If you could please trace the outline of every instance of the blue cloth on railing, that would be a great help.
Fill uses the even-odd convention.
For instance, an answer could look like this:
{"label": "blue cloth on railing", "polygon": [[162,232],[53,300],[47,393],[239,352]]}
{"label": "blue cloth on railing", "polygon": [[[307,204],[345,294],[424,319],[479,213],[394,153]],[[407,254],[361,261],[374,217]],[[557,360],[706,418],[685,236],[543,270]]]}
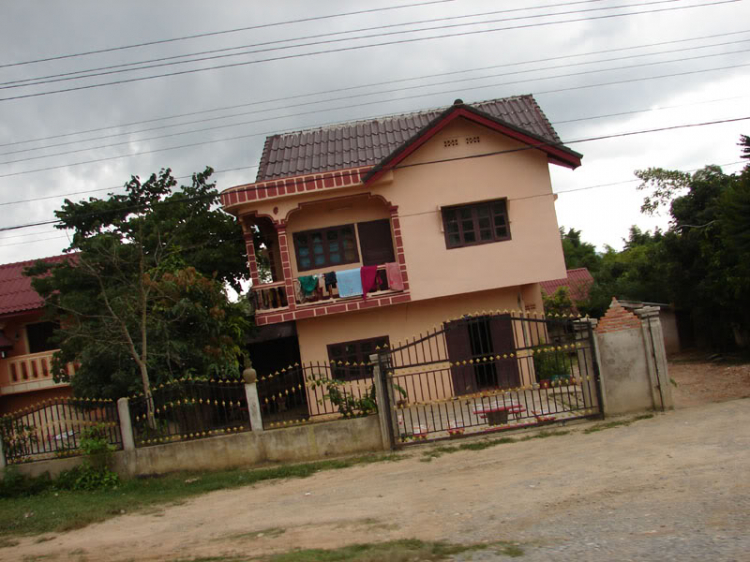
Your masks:
{"label": "blue cloth on railing", "polygon": [[356,268],[337,272],[337,280],[339,296],[343,298],[362,295],[363,293],[360,268]]}

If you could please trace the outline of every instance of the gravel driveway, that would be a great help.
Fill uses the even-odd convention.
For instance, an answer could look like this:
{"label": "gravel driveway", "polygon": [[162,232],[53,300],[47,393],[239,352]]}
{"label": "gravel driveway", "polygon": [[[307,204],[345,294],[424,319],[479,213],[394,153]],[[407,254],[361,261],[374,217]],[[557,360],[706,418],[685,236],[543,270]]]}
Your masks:
{"label": "gravel driveway", "polygon": [[[215,492],[158,512],[126,515],[39,543],[35,538],[24,538],[18,546],[0,550],[1,560],[20,560],[41,556],[57,560],[167,560],[282,552],[298,547],[334,548],[357,542],[376,542],[402,538],[472,543],[503,540],[520,543],[525,561],[560,560],[589,561],[660,560],[701,561],[750,560],[750,400],[743,399],[682,409],[631,424],[587,434],[582,430],[592,424],[569,426],[571,435],[502,445],[478,451],[461,451],[421,463],[428,446],[409,449],[405,460],[320,473],[308,479],[265,483],[247,488]],[[455,560],[508,560],[485,552],[475,552]]]}

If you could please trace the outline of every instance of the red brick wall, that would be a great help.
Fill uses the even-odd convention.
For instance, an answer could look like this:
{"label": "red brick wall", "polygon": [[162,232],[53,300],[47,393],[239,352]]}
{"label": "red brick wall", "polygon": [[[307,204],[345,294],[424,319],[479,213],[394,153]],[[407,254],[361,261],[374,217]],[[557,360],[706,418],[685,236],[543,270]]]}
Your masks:
{"label": "red brick wall", "polygon": [[600,333],[614,332],[631,329],[641,329],[641,322],[636,315],[622,307],[614,297],[612,302],[604,317],[599,320],[596,330]]}

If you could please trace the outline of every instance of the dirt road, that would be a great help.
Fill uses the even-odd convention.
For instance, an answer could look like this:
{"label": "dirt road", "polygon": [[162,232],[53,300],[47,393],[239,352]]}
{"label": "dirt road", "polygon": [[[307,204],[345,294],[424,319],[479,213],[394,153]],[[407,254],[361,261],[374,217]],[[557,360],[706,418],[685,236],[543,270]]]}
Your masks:
{"label": "dirt road", "polygon": [[[217,492],[154,513],[126,515],[41,542],[35,537],[22,539],[18,546],[0,550],[1,560],[170,560],[279,552],[298,547],[332,548],[357,542],[379,542],[403,537],[469,543],[504,540],[520,543],[525,560],[750,560],[750,400],[745,399],[678,410],[626,426],[585,434],[580,425],[569,435],[444,455],[429,462],[422,462],[425,447],[410,450],[406,460],[320,473],[308,479],[266,483],[247,488]],[[500,560],[485,552],[460,560]]]}

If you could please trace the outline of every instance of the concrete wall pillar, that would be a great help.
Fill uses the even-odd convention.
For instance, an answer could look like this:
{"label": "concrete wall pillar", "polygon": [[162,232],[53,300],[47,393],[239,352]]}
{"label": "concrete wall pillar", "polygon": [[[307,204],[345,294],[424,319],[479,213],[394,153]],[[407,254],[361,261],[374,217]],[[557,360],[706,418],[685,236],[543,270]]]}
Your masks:
{"label": "concrete wall pillar", "polygon": [[126,398],[120,398],[117,402],[118,413],[119,417],[121,437],[122,438],[123,450],[128,451],[135,450],[135,446],[128,399]]}
{"label": "concrete wall pillar", "polygon": [[[599,393],[597,389],[597,364],[601,370],[596,337],[592,337],[598,321],[596,319],[584,318],[573,322],[575,334],[577,360],[585,409],[599,411]],[[600,385],[602,382],[603,377],[600,377]]]}
{"label": "concrete wall pillar", "polygon": [[252,431],[261,432],[263,431],[263,425],[260,406],[260,402],[257,390],[257,383],[245,383],[245,390],[250,421]]}
{"label": "concrete wall pillar", "polygon": [[[395,419],[394,396],[392,382],[388,374],[381,369],[381,363],[386,370],[391,361],[388,353],[381,356],[377,354],[372,354],[369,359],[374,365],[374,381],[378,406],[378,414],[382,439],[383,449],[387,451],[395,448],[394,428],[398,427],[397,422]],[[382,363],[379,357],[384,357]]]}
{"label": "concrete wall pillar", "polygon": [[656,306],[647,306],[634,311],[641,321],[642,331],[646,361],[653,399],[654,408],[665,410],[674,408],[671,391],[663,332],[659,316],[660,308]]}

